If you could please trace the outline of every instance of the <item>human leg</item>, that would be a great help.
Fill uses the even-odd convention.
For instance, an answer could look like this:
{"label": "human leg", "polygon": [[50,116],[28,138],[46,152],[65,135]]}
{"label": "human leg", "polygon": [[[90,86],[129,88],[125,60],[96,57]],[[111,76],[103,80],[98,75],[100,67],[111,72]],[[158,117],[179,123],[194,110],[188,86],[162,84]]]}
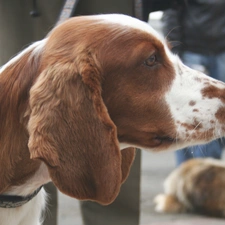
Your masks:
{"label": "human leg", "polygon": [[222,154],[222,150],[221,143],[219,140],[215,140],[207,144],[200,145],[189,147],[179,150],[176,151],[175,156],[176,154],[176,158],[177,166],[178,166],[183,162],[190,159],[195,158],[204,158],[211,157],[217,159],[221,159]]}
{"label": "human leg", "polygon": [[177,150],[175,153],[176,159],[176,165],[178,166],[185,161],[193,158],[192,149],[187,147],[187,148]]}
{"label": "human leg", "polygon": [[[225,82],[225,52],[221,52],[223,53],[218,54],[214,57],[216,61],[215,64],[214,69],[213,67],[211,73],[213,77],[224,82]],[[216,69],[216,73],[214,76],[215,71]]]}
{"label": "human leg", "polygon": [[182,54],[182,60],[184,64],[191,68],[207,74],[208,74],[208,64],[207,57],[201,54],[195,53],[188,51],[187,51]]}

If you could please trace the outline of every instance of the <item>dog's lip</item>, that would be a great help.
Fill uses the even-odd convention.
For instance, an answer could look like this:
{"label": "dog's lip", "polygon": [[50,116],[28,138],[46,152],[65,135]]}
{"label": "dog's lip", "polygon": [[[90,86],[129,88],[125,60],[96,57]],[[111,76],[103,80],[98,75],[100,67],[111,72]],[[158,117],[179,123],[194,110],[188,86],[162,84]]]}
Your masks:
{"label": "dog's lip", "polygon": [[160,143],[158,144],[169,143],[177,142],[177,139],[170,136],[164,136],[166,135],[162,136],[154,136],[156,137],[154,139],[158,142]]}

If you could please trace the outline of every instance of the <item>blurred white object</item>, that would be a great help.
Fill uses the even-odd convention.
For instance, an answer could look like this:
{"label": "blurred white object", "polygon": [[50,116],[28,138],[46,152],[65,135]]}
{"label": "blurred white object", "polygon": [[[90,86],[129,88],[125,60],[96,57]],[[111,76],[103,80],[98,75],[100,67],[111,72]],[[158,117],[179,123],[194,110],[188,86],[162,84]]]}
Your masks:
{"label": "blurred white object", "polygon": [[163,13],[162,11],[158,11],[150,13],[149,18],[149,19],[154,20],[161,20]]}

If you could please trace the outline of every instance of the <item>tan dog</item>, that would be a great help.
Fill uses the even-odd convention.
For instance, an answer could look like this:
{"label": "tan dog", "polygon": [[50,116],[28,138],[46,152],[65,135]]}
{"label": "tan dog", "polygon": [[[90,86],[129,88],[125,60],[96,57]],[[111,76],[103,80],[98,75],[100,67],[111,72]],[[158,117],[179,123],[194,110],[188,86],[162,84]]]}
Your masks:
{"label": "tan dog", "polygon": [[195,159],[189,160],[173,171],[167,178],[164,183],[164,194],[159,194],[154,200],[156,204],[155,210],[158,212],[169,212],[176,213],[188,211],[208,215],[208,216],[225,217],[225,163],[220,160],[213,159],[207,158],[209,159]]}

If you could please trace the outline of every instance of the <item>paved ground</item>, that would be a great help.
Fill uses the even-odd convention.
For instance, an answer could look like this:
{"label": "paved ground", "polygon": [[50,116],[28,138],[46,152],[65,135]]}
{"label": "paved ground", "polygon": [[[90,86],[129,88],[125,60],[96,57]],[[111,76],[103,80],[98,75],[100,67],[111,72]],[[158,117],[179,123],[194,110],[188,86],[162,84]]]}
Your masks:
{"label": "paved ground", "polygon": [[[225,220],[221,219],[215,219],[189,214],[159,214],[154,212],[154,206],[152,201],[155,195],[156,195],[162,191],[162,186],[163,182],[166,177],[173,169],[175,164],[174,157],[174,153],[172,152],[151,153],[142,151],[142,170],[141,193],[141,214],[140,225],[225,225]],[[79,202],[66,196],[59,194],[59,218],[58,216],[59,225],[82,225],[82,221],[80,215],[79,206]]]}

